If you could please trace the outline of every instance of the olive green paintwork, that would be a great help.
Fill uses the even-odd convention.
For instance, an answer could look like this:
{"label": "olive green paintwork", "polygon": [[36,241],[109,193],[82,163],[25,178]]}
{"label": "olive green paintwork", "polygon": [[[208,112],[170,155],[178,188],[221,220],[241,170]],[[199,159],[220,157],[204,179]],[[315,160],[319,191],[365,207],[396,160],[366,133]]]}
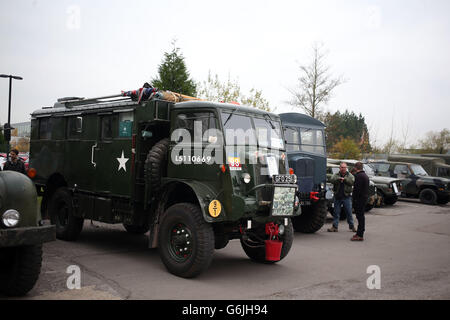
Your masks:
{"label": "olive green paintwork", "polygon": [[55,226],[39,226],[39,221],[41,220],[40,213],[37,203],[37,198],[36,189],[32,181],[26,175],[12,171],[2,171],[0,174],[0,217],[5,211],[13,209],[20,213],[20,218],[17,226],[13,228],[7,228],[0,220],[0,247],[6,247],[38,244],[49,241],[55,240]]}
{"label": "olive green paintwork", "polygon": [[388,155],[388,161],[396,161],[413,163],[421,165],[427,172],[431,176],[441,177],[449,179],[450,177],[450,165],[445,163],[446,159],[442,157],[426,156],[402,155]]}
{"label": "olive green paintwork", "polygon": [[[37,186],[45,189],[44,196],[48,201],[51,191],[60,186],[67,186],[77,197],[76,215],[110,223],[126,222],[132,224],[138,224],[159,199],[159,195],[151,192],[145,173],[145,160],[150,149],[161,139],[168,138],[177,127],[176,115],[182,112],[209,112],[214,115],[217,128],[223,130],[221,116],[222,112],[246,115],[251,118],[268,118],[280,122],[278,115],[256,109],[221,103],[199,102],[186,102],[174,104],[166,101],[153,100],[139,104],[128,99],[106,103],[57,103],[55,107],[38,110],[32,114],[32,123],[30,153],[30,168],[35,168],[38,174],[34,180]],[[170,155],[177,142],[170,141],[167,175],[162,178],[162,190],[175,185],[188,187],[194,194],[199,203],[206,221],[211,222],[236,221],[246,217],[269,217],[270,206],[260,200],[272,200],[273,185],[267,187],[266,198],[262,198],[260,190],[250,190],[257,185],[268,183],[267,179],[261,178],[259,172],[261,165],[249,165],[248,159],[251,155],[248,148],[238,155],[243,163],[241,171],[230,171],[229,166],[225,163],[226,170],[222,173],[220,164],[174,164]],[[222,213],[216,218],[212,218],[207,211],[211,200],[219,200],[222,205]],[[287,162],[278,156],[279,174],[287,174]],[[80,132],[71,132],[71,123],[80,117],[82,122]],[[252,176],[251,184],[245,185],[242,178],[244,171]],[[222,140],[220,147],[223,153],[223,161],[227,156],[225,146]],[[118,130],[127,127],[131,130],[124,135]],[[106,129],[110,129],[108,136],[104,134]],[[207,147],[203,142],[201,149]]]}
{"label": "olive green paintwork", "polygon": [[401,192],[403,196],[412,197],[418,197],[420,193],[423,189],[428,188],[435,190],[438,197],[446,198],[450,197],[450,180],[442,177],[435,177],[424,174],[425,175],[418,175],[414,173],[414,166],[421,166],[416,164],[403,162],[385,161],[381,160],[379,161],[371,161],[370,165],[374,168],[377,175],[397,178],[402,179],[402,190]]}

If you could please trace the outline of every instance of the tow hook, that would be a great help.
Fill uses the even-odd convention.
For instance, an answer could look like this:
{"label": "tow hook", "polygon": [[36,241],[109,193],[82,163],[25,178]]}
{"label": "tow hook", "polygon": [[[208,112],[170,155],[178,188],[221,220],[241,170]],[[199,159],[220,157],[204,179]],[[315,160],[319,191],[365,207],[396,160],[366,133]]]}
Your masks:
{"label": "tow hook", "polygon": [[319,192],[310,192],[310,199],[314,201],[316,201],[320,200],[318,196],[319,196]]}

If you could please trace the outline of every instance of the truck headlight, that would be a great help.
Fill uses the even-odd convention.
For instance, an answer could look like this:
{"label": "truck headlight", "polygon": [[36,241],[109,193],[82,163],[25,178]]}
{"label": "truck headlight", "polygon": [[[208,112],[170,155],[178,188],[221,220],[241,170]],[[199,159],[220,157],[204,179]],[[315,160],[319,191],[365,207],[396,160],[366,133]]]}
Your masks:
{"label": "truck headlight", "polygon": [[19,212],[13,209],[11,209],[6,211],[5,211],[2,216],[2,221],[3,225],[10,228],[18,225],[20,219],[20,215]]}
{"label": "truck headlight", "polygon": [[251,178],[250,174],[246,173],[244,173],[243,175],[242,173],[242,178],[245,184],[246,182],[246,184],[250,183],[251,179]]}

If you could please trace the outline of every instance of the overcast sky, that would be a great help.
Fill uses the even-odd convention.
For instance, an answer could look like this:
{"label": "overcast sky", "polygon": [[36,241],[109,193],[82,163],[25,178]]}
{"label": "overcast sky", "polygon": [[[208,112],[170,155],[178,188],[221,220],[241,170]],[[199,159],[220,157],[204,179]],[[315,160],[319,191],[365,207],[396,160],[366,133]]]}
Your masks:
{"label": "overcast sky", "polygon": [[[197,81],[206,80],[209,70],[224,80],[229,76],[239,82],[244,91],[254,88],[261,90],[277,113],[295,110],[285,102],[291,98],[287,89],[295,87],[299,74],[299,64],[308,62],[313,42],[322,42],[329,52],[327,60],[333,74],[344,76],[348,81],[336,89],[331,100],[325,109],[333,112],[348,109],[365,116],[373,140],[379,145],[387,140],[394,120],[394,133],[400,140],[408,128],[408,143],[414,143],[428,131],[439,131],[450,126],[450,1],[370,1],[366,0],[354,1],[264,1],[165,0],[161,1],[105,1],[0,0],[0,73],[20,75],[25,80],[13,82],[13,99],[12,122],[29,121],[31,112],[44,106],[53,105],[57,98],[68,96],[93,97],[118,93],[122,90],[136,89],[156,75],[165,51],[171,51],[171,40],[176,38],[192,78]],[[0,79],[0,123],[7,122],[8,90],[8,79]]]}

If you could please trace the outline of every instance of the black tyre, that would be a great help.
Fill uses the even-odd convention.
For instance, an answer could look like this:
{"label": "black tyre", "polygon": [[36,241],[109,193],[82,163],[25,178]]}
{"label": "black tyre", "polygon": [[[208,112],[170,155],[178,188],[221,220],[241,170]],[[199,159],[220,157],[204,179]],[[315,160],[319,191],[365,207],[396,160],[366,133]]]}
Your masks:
{"label": "black tyre", "polygon": [[384,200],[385,204],[388,205],[393,205],[397,202],[398,198],[396,197],[386,197]]}
{"label": "black tyre", "polygon": [[59,239],[69,241],[75,241],[78,237],[82,229],[84,220],[83,218],[77,217],[74,216],[74,211],[72,195],[68,189],[64,187],[61,187],[54,193],[50,201],[49,206],[49,212],[51,223],[56,226],[56,237]]}
{"label": "black tyre", "polygon": [[9,296],[22,296],[29,292],[34,286],[39,277],[42,261],[42,245],[36,245],[32,246],[5,248],[0,249],[0,293]]}
{"label": "black tyre", "polygon": [[300,215],[292,218],[293,227],[295,231],[305,233],[314,233],[321,229],[325,222],[327,214],[327,202],[324,200],[319,200],[319,201],[310,206],[302,206],[301,209],[302,211]]}
{"label": "black tyre", "polygon": [[181,203],[174,205],[167,209],[161,218],[158,237],[159,243],[159,251],[162,261],[168,270],[175,275],[186,278],[191,278],[196,276],[207,269],[212,261],[214,250],[214,233],[211,225],[205,222],[200,208],[196,205],[189,203]]}
{"label": "black tyre", "polygon": [[[250,236],[248,239],[244,240],[241,238],[240,242],[243,249],[246,254],[251,260],[262,263],[273,264],[279,261],[267,261],[266,258],[265,244],[260,237],[254,237]],[[294,237],[294,230],[293,225],[290,219],[287,227],[286,225],[284,233],[280,238],[283,243],[280,256],[280,261],[285,257],[286,257],[290,250],[291,249]]]}
{"label": "black tyre", "polygon": [[123,224],[123,225],[125,229],[128,233],[136,235],[140,235],[145,234],[148,230],[149,232],[149,226],[147,225],[139,226]]}
{"label": "black tyre", "polygon": [[150,185],[152,192],[159,192],[161,185],[161,178],[166,175],[167,171],[167,163],[169,144],[169,139],[167,138],[161,140],[152,147],[147,156],[145,164],[145,171],[147,176],[150,181]]}
{"label": "black tyre", "polygon": [[419,198],[422,203],[430,205],[435,205],[437,202],[437,195],[435,191],[431,189],[427,188],[421,191],[419,195]]}
{"label": "black tyre", "polygon": [[444,197],[438,197],[437,202],[438,204],[443,205],[447,204],[449,201],[449,199],[450,197],[448,196]]}
{"label": "black tyre", "polygon": [[367,204],[365,208],[365,212],[369,212],[370,211],[374,208],[375,204],[375,203],[371,204]]}

